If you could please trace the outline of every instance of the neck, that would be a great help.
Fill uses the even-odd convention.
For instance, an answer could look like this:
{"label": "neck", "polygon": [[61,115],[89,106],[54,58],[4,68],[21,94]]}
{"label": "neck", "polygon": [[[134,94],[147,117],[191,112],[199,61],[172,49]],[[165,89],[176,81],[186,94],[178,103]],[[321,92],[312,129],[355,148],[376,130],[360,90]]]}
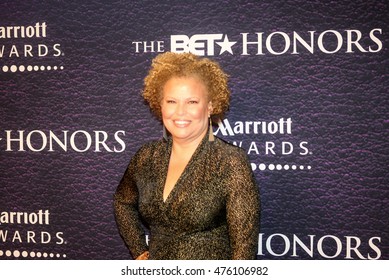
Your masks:
{"label": "neck", "polygon": [[188,140],[177,139],[173,137],[172,151],[176,154],[187,155],[192,155],[193,153],[199,145],[204,137],[207,131],[207,130],[198,137],[197,138]]}

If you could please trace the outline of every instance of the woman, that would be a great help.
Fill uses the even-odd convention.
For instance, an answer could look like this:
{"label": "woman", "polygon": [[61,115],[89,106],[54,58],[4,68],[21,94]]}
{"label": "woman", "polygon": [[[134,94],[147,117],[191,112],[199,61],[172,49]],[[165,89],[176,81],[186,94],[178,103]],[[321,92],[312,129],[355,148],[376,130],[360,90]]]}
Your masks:
{"label": "woman", "polygon": [[[162,120],[164,129],[164,139],[143,145],[132,159],[115,193],[114,200],[116,218],[120,233],[135,259],[255,259],[259,228],[259,193],[247,157],[244,151],[213,136],[211,117],[219,117],[228,109],[230,93],[227,84],[227,77],[217,63],[205,58],[201,59],[191,54],[163,53],[154,59],[149,73],[145,80],[144,97],[148,102],[152,111]],[[149,247],[145,241],[144,226],[150,230]]]}

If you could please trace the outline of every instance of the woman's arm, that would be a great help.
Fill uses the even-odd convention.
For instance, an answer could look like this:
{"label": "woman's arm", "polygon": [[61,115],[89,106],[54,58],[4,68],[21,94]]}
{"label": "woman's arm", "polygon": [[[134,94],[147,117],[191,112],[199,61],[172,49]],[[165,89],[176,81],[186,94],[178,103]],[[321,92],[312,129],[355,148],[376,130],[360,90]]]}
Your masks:
{"label": "woman's arm", "polygon": [[138,258],[148,250],[145,238],[145,234],[140,219],[138,209],[138,191],[134,177],[137,167],[138,152],[132,159],[119,184],[114,195],[114,207],[116,220],[120,234],[128,247],[134,259]]}
{"label": "woman's arm", "polygon": [[228,191],[226,209],[227,207],[227,219],[229,230],[230,240],[233,253],[232,259],[256,259],[258,242],[260,214],[260,205],[259,190],[252,172],[250,164],[246,155],[243,150],[239,150],[236,154],[232,155],[227,159],[228,167],[225,172],[225,182]]}

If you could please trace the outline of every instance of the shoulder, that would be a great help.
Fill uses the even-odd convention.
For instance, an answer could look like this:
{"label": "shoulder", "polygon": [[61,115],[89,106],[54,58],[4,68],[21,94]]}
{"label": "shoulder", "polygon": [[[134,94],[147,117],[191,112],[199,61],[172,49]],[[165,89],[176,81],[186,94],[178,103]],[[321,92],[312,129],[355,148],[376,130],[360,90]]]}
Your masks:
{"label": "shoulder", "polygon": [[224,170],[235,170],[235,169],[239,170],[243,168],[249,168],[251,169],[248,156],[245,150],[237,146],[231,144],[219,138],[215,137],[215,141],[213,142],[211,151],[210,152],[214,161]]}
{"label": "shoulder", "polygon": [[159,140],[157,140],[145,143],[138,149],[137,154],[140,153],[145,153],[154,152],[152,151],[158,150],[165,146],[166,148],[167,143],[165,140],[161,139]]}
{"label": "shoulder", "polygon": [[141,156],[144,155],[149,155],[164,149],[166,148],[168,144],[165,140],[161,139],[159,140],[151,141],[143,144],[138,150],[135,155]]}
{"label": "shoulder", "polygon": [[229,143],[219,138],[215,137],[215,140],[213,144],[213,149],[219,154],[225,157],[233,158],[242,159],[246,161],[247,160],[247,156],[245,150],[239,147]]}
{"label": "shoulder", "polygon": [[145,159],[149,159],[155,156],[156,156],[166,149],[167,145],[168,145],[167,142],[162,139],[160,140],[159,140],[148,142],[142,145],[137,151],[133,157],[133,161],[137,162],[141,161]]}
{"label": "shoulder", "polygon": [[[222,176],[224,185],[226,186],[226,190],[231,192],[247,190],[248,189],[254,190],[256,193],[256,184],[250,161],[249,160],[247,153],[245,150],[237,146],[228,143],[220,139],[216,139],[214,144],[215,148],[211,151],[217,156],[215,163],[220,171],[220,175]],[[214,158],[213,154],[211,158]]]}

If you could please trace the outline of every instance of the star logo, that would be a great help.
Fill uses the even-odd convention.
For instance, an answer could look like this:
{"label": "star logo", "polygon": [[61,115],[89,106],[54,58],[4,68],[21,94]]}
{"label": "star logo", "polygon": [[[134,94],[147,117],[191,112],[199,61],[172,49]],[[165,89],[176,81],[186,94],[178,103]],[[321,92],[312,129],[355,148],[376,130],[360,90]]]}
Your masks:
{"label": "star logo", "polygon": [[223,42],[215,42],[221,47],[219,55],[227,51],[228,52],[233,55],[232,46],[238,42],[234,41],[229,41],[227,34],[226,34],[224,38]]}

